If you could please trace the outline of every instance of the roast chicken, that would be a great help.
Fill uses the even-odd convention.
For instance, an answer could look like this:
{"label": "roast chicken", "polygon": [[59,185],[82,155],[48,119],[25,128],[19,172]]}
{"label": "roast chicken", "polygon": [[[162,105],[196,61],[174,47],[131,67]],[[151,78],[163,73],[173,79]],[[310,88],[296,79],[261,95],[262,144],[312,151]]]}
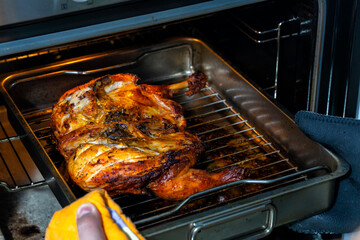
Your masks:
{"label": "roast chicken", "polygon": [[233,167],[218,173],[211,173],[201,170],[192,168],[203,152],[204,148],[199,138],[186,131],[186,123],[181,105],[170,99],[179,89],[188,88],[186,94],[191,95],[196,93],[206,84],[207,76],[200,72],[196,72],[185,81],[170,85],[156,85],[138,84],[139,78],[132,74],[119,74],[100,77],[66,92],[53,107],[51,118],[51,126],[58,150],[65,157],[67,169],[71,180],[87,192],[101,187],[113,195],[125,193],[138,194],[154,193],[163,199],[180,200],[200,191],[230,182],[242,179],[245,175],[245,170],[240,167]]}

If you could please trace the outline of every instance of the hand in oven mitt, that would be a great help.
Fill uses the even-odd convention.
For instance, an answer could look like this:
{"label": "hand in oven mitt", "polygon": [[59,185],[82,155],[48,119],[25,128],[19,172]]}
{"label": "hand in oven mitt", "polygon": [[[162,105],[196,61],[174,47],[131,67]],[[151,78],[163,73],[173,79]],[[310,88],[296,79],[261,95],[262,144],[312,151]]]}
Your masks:
{"label": "hand in oven mitt", "polygon": [[[45,238],[46,240],[61,239],[79,239],[78,230],[84,236],[79,236],[81,240],[88,235],[92,230],[94,233],[90,239],[125,240],[142,240],[146,239],[140,235],[135,226],[122,212],[120,208],[109,196],[105,190],[96,190],[87,194],[70,205],[58,211],[54,214],[46,231]],[[99,214],[101,219],[98,224],[90,219],[92,214],[83,214],[90,212],[95,215]],[[102,231],[96,231],[97,227],[104,229]],[[85,218],[81,219],[82,213]],[[80,229],[85,231],[80,231]]]}
{"label": "hand in oven mitt", "polygon": [[326,233],[339,234],[352,232],[360,226],[360,120],[318,114],[304,111],[300,111],[295,116],[295,120],[301,130],[312,139],[322,144],[339,155],[351,165],[351,172],[343,179],[339,183],[338,193],[333,206],[327,211],[304,220],[300,221],[289,226],[293,230],[299,232],[312,234],[317,233]]}

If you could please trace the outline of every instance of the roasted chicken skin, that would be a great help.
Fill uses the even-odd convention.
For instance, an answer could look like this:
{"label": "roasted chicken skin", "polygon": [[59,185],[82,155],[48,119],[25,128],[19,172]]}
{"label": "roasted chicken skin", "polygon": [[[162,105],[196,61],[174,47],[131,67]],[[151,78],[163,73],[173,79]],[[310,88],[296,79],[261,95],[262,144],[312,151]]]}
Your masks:
{"label": "roasted chicken skin", "polygon": [[64,94],[54,106],[51,118],[51,125],[58,149],[65,159],[69,175],[76,184],[86,191],[98,188],[102,188],[113,194],[125,193],[144,194],[150,191],[165,199],[180,200],[200,191],[229,182],[244,178],[244,168],[234,167],[219,173],[209,173],[205,171],[192,168],[203,152],[203,147],[199,138],[185,130],[186,125],[181,106],[169,98],[180,89],[188,87],[186,94],[191,95],[198,92],[206,83],[206,75],[197,71],[184,82],[170,85],[155,85],[137,84],[139,78],[132,74],[125,74],[109,75],[96,79],[70,90]]}
{"label": "roasted chicken skin", "polygon": [[155,137],[167,133],[185,130],[186,122],[183,116],[181,106],[172,100],[162,97],[171,95],[176,89],[166,86],[137,85],[138,76],[130,74],[119,74],[117,75],[105,76],[91,81],[85,84],[68,91],[59,99],[58,103],[54,105],[51,117],[51,121],[53,133],[58,143],[58,149],[65,158],[69,158],[80,144],[99,137],[105,137],[115,140],[125,138],[138,138]]}

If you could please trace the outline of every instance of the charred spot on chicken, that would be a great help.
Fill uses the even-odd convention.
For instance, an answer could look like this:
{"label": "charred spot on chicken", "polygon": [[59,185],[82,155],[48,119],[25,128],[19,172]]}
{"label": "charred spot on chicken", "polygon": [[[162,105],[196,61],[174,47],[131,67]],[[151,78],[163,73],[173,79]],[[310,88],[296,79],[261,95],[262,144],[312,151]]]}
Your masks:
{"label": "charred spot on chicken", "polygon": [[132,74],[120,74],[104,76],[77,87],[66,92],[53,107],[51,118],[51,125],[57,148],[65,158],[68,172],[72,180],[85,191],[90,191],[97,188],[102,188],[113,194],[127,193],[138,194],[144,194],[150,191],[165,199],[180,200],[200,191],[230,182],[242,179],[246,174],[243,168],[233,167],[218,173],[211,173],[201,170],[192,168],[203,152],[204,148],[199,138],[186,131],[186,123],[181,105],[170,99],[178,90],[188,87],[187,96],[198,92],[206,85],[207,77],[204,73],[196,72],[185,81],[170,85],[157,85],[137,84],[139,78]]}

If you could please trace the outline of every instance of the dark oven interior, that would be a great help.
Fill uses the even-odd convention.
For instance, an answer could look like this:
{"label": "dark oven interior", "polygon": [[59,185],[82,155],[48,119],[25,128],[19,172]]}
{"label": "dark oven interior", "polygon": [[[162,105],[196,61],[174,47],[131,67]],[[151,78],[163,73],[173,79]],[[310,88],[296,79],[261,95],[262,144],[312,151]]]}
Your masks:
{"label": "dark oven interior", "polygon": [[[309,108],[309,98],[313,69],[317,28],[317,3],[313,1],[268,1],[191,18],[153,26],[146,28],[132,30],[103,37],[40,50],[35,52],[32,51],[3,58],[0,65],[2,73],[41,65],[90,54],[98,53],[103,51],[149,45],[173,37],[192,37],[202,40],[223,58],[244,75],[262,91],[275,100],[291,113]],[[22,26],[18,26],[19,30],[28,30]],[[19,37],[14,34],[13,38]]]}
{"label": "dark oven interior", "polygon": [[[62,172],[63,157],[56,151],[49,127],[49,118],[51,107],[63,92],[79,84],[101,75],[121,71],[132,71],[135,66],[121,63],[123,55],[130,56],[138,54],[134,49],[143,49],[146,56],[134,57],[136,67],[145,66],[149,69],[173,61],[170,59],[189,54],[181,46],[173,48],[161,44],[170,41],[187,41],[197,46],[197,39],[204,43],[237,72],[290,118],[299,110],[312,110],[316,108],[319,67],[318,44],[322,37],[319,27],[319,6],[317,1],[305,0],[301,1],[265,1],[189,17],[159,24],[117,32],[94,38],[88,37],[86,39],[44,48],[9,54],[0,58],[0,71],[4,77],[15,76],[5,87],[13,102],[2,101],[10,105],[14,103],[21,115],[21,121],[18,116],[8,111],[9,118],[17,133],[7,128],[6,110],[2,109],[2,135],[1,143],[10,143],[13,154],[2,154],[3,177],[9,190],[24,186],[43,184],[56,185],[55,189],[67,189],[66,184],[70,185],[72,193],[68,195],[54,191],[63,206],[85,193],[69,182],[61,183],[66,177],[66,173],[54,178],[53,172],[45,170],[38,158],[50,158],[55,167],[53,171]],[[115,200],[140,228],[152,236],[151,228],[166,223],[229,204],[248,197],[287,185],[304,181],[316,175],[295,175],[301,170],[315,167],[314,171],[325,172],[319,163],[294,164],[281,144],[268,140],[267,135],[257,131],[257,124],[249,123],[239,114],[239,110],[231,105],[232,99],[223,96],[215,85],[208,86],[197,96],[190,98],[181,93],[175,97],[183,105],[189,126],[196,133],[204,136],[204,141],[209,143],[208,156],[217,159],[225,158],[232,163],[247,159],[250,165],[256,165],[253,175],[254,179],[267,180],[295,174],[290,180],[281,180],[269,185],[254,185],[231,189],[221,195],[208,192],[206,198],[192,199],[186,207],[179,210],[179,205],[149,196],[116,196]],[[149,4],[140,1],[116,5],[111,8],[102,7],[95,10],[49,18],[42,20],[2,27],[0,31],[9,34],[9,38],[20,39],[19,31],[8,29],[30,30],[40,26],[62,22],[59,26],[60,30],[81,27],[86,23],[78,19],[104,13],[104,17],[90,20],[102,22],[112,20],[117,17],[113,12],[123,7],[127,9],[139,4],[145,8]],[[174,74],[171,69],[164,69],[164,75],[154,74],[150,70],[135,72],[149,82],[178,81],[194,70],[190,68],[176,69],[183,74]],[[209,162],[205,160],[198,165],[204,165],[207,170],[212,171],[223,167],[224,163],[205,165]],[[27,155],[21,154],[25,146],[40,169],[42,176]],[[46,152],[40,154],[30,143],[36,141]],[[263,211],[270,216],[274,210],[266,204]],[[23,173],[21,177],[14,161],[18,161]],[[265,223],[265,232],[272,228],[272,223]],[[194,47],[194,56],[204,47]],[[336,169],[336,164],[330,163],[325,168]],[[26,130],[34,133],[35,139],[31,139]],[[297,220],[296,217],[283,220],[287,222]],[[160,47],[149,50],[148,46],[158,46],[160,42]],[[45,28],[35,34],[42,35]],[[174,2],[172,7],[183,4]],[[221,121],[220,127],[213,123]],[[212,123],[204,128],[203,123]],[[121,66],[117,66],[116,61],[120,61]],[[178,62],[172,65],[178,68]],[[164,213],[161,219],[156,217]],[[225,86],[232,83],[223,82]],[[176,221],[175,226],[182,225]],[[135,9],[130,13],[137,14]],[[206,69],[206,63],[201,68]],[[260,215],[255,217],[264,218]]]}

